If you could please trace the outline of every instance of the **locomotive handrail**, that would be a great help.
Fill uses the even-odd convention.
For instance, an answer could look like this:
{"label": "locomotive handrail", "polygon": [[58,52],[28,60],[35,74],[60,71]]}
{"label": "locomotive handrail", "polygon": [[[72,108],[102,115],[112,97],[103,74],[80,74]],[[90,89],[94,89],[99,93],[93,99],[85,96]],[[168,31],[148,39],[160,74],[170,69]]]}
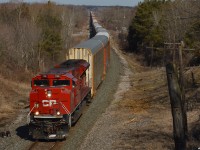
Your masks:
{"label": "locomotive handrail", "polygon": [[71,128],[71,113],[70,112],[61,101],[60,103],[63,108],[67,113],[67,114],[69,117],[69,125]]}
{"label": "locomotive handrail", "polygon": [[35,107],[35,104],[32,109],[30,111],[27,116],[27,123],[28,125],[30,121],[30,117],[29,117],[31,112],[32,112]]}
{"label": "locomotive handrail", "polygon": [[64,110],[69,114],[70,114],[70,111],[66,108],[62,102],[60,102]]}

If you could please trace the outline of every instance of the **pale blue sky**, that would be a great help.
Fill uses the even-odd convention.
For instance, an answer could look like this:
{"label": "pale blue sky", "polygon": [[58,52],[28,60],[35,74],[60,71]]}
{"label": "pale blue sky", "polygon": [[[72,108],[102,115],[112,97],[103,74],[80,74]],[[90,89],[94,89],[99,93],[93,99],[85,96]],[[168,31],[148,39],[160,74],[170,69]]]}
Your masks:
{"label": "pale blue sky", "polygon": [[[138,2],[143,0],[51,0],[59,4],[74,4],[74,5],[97,5],[97,6],[116,6],[116,5],[119,5],[119,6],[136,6],[138,4]],[[16,0],[16,1],[24,1],[24,2],[47,2],[48,0]],[[9,2],[10,0],[0,0],[0,2]],[[11,1],[15,1],[15,0],[11,0]]]}

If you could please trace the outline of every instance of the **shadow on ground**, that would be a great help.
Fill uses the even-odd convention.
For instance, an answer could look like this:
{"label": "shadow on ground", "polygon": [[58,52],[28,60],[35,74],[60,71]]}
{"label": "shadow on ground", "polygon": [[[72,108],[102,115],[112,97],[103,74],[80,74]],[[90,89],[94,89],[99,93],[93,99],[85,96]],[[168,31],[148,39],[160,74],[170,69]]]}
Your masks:
{"label": "shadow on ground", "polygon": [[60,140],[53,140],[55,139],[44,140],[40,139],[40,140],[33,139],[29,134],[29,129],[28,125],[24,125],[19,127],[16,129],[17,134],[16,132],[17,136],[18,136],[22,139],[27,140],[34,142],[38,141],[41,142],[49,142],[62,141],[66,139]]}
{"label": "shadow on ground", "polygon": [[19,127],[16,129],[17,134],[16,132],[17,136],[18,136],[22,139],[33,141],[36,141],[34,140],[33,140],[29,134],[29,132],[28,125],[24,125]]}

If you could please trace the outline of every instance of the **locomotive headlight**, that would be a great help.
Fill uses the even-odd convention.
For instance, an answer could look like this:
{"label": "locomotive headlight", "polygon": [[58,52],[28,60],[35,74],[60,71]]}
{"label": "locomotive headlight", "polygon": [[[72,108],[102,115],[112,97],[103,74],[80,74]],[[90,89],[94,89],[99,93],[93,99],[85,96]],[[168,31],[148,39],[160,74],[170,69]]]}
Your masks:
{"label": "locomotive headlight", "polygon": [[52,96],[52,92],[51,91],[47,91],[47,97],[51,98],[50,97]]}
{"label": "locomotive headlight", "polygon": [[60,111],[56,111],[58,112],[55,114],[60,115],[61,114]]}
{"label": "locomotive headlight", "polygon": [[36,110],[35,115],[39,115],[39,111],[37,111]]}

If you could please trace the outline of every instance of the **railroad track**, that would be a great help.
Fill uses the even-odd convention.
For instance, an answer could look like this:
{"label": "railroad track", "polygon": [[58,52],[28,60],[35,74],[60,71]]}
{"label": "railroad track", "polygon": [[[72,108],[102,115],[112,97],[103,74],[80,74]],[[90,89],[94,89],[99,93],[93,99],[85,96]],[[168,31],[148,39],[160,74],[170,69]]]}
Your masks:
{"label": "railroad track", "polygon": [[28,149],[29,150],[41,150],[39,149],[46,150],[56,150],[60,149],[62,144],[64,143],[62,142],[57,142],[59,141],[53,142],[48,142],[50,141],[43,142],[37,141],[33,143],[33,145],[32,143]]}

